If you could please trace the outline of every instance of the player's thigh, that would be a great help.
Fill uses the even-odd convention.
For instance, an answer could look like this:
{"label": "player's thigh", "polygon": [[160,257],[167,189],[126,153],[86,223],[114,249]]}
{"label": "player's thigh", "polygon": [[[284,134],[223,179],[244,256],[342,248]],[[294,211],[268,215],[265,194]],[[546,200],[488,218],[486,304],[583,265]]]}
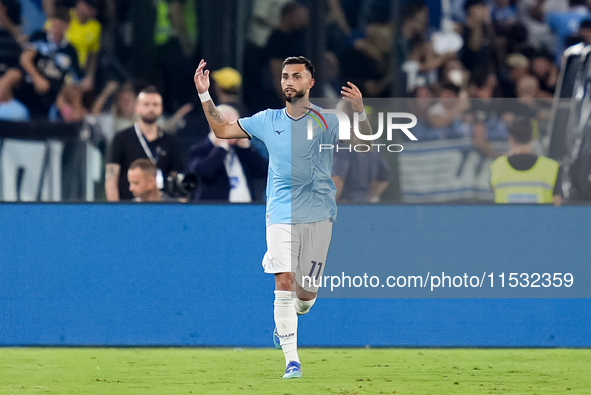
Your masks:
{"label": "player's thigh", "polygon": [[322,282],[322,278],[325,267],[328,250],[332,235],[332,220],[325,220],[308,224],[301,224],[299,233],[301,242],[300,250],[299,263],[296,273],[296,281],[300,287],[306,291],[315,293]]}
{"label": "player's thigh", "polygon": [[288,224],[273,224],[266,227],[267,251],[263,259],[263,268],[266,273],[281,273],[294,272],[297,265],[297,259],[299,254],[300,244],[298,235],[294,233],[294,225]]}

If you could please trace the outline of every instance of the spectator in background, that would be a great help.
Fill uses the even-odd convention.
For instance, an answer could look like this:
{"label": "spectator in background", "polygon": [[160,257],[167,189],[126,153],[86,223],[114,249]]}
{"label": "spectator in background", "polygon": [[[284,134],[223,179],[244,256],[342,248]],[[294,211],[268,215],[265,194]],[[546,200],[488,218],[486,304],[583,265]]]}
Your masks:
{"label": "spectator in background", "polygon": [[15,44],[24,44],[27,40],[27,36],[21,32],[21,6],[19,1],[11,0],[0,0],[0,48],[5,51]]}
{"label": "spectator in background", "polygon": [[466,14],[466,21],[463,30],[463,35],[464,45],[461,54],[461,59],[466,68],[470,71],[480,68],[489,67],[495,63],[494,46],[495,37],[493,27],[491,21],[491,14],[485,0],[466,0],[464,7]]}
{"label": "spectator in background", "polygon": [[461,91],[459,87],[454,84],[449,83],[441,85],[437,102],[427,110],[428,128],[425,132],[427,139],[431,140],[464,137],[468,134],[463,128],[463,115],[470,107],[470,102],[467,98],[466,93]]}
{"label": "spectator in background", "polygon": [[554,62],[551,54],[545,51],[534,51],[530,56],[530,74],[537,78],[540,89],[540,97],[552,98],[557,84],[559,73],[557,66]]}
{"label": "spectator in background", "polygon": [[97,8],[99,4],[99,0],[76,0],[75,7],[70,10],[71,23],[66,33],[66,38],[76,50],[78,57],[78,61],[80,68],[86,73],[80,87],[85,91],[91,91],[94,87],[94,82],[98,64],[98,56],[100,48],[102,27],[100,23],[96,20]]}
{"label": "spectator in background", "polygon": [[282,65],[285,58],[292,56],[298,56],[306,52],[306,29],[309,23],[309,12],[306,7],[296,2],[289,2],[282,7],[281,14],[281,22],[277,28],[273,30],[267,42],[266,49],[267,54],[276,96],[276,100],[278,107],[284,99],[284,95],[281,86],[281,77]]}
{"label": "spectator in background", "polygon": [[133,87],[131,83],[125,83],[120,87],[118,83],[114,81],[110,81],[105,87],[93,104],[92,113],[96,115],[102,114],[104,106],[113,95],[115,96],[108,112],[109,118],[102,130],[110,130],[109,136],[109,140],[115,135],[113,134],[132,127],[136,119],[135,107],[136,103],[136,95]]}
{"label": "spectator in background", "polygon": [[529,74],[530,61],[522,54],[516,53],[508,56],[505,66],[499,71],[499,85],[502,93],[502,97],[509,98],[515,98],[516,94],[515,90],[516,82],[521,78]]}
{"label": "spectator in background", "polygon": [[469,75],[468,71],[464,68],[463,64],[457,59],[452,59],[447,61],[443,64],[439,70],[438,80],[440,84],[448,84],[450,83],[455,85],[464,91],[466,89],[469,81]]}
{"label": "spectator in background", "polygon": [[497,86],[497,77],[486,69],[480,69],[473,72],[471,76],[468,92],[471,99],[471,108],[467,118],[468,122],[472,125],[472,142],[475,148],[484,156],[490,158],[496,158],[501,154],[492,146],[491,141],[497,140],[505,140],[507,137],[507,132],[506,125],[502,119],[504,113],[502,103],[492,99]]}
{"label": "spectator in background", "polygon": [[418,86],[410,96],[411,98],[408,102],[408,111],[417,117],[417,124],[413,127],[412,132],[419,141],[427,140],[432,138],[429,129],[430,125],[428,119],[428,112],[433,103],[433,94],[428,86]]}
{"label": "spectator in background", "polygon": [[[268,163],[250,143],[249,139],[232,139],[228,140],[218,139],[211,130],[208,137],[201,143],[191,147],[188,153],[189,171],[201,177],[202,185],[193,198],[198,201],[210,200],[248,203],[259,199],[253,186],[254,179],[266,177]],[[239,117],[237,110],[230,106],[222,104],[217,107],[228,122],[235,122]]]}
{"label": "spectator in background", "polygon": [[559,170],[559,164],[550,158],[534,155],[532,148],[532,127],[531,120],[527,118],[515,119],[509,131],[509,154],[498,157],[491,165],[491,185],[495,195],[495,203],[552,203],[556,206],[561,205],[562,199],[560,191]]}
{"label": "spectator in background", "polygon": [[50,115],[49,117],[50,121],[55,121],[60,119],[68,123],[73,123],[82,121],[89,111],[84,104],[83,90],[76,86],[67,85],[62,88],[62,90],[56,99],[55,106],[50,111]]}
{"label": "spectator in background", "polygon": [[[376,150],[360,153],[348,150],[349,145],[340,144],[339,149],[334,152],[332,179],[337,189],[336,196],[337,203],[379,203],[382,194],[389,184],[390,174],[390,168],[382,153]],[[348,102],[341,100],[337,105],[337,109],[344,112],[348,115],[349,119],[353,119],[353,110],[351,106]]]}
{"label": "spectator in background", "polygon": [[184,171],[184,165],[181,152],[174,138],[160,129],[157,124],[158,119],[162,114],[162,97],[153,86],[140,91],[136,104],[135,110],[139,120],[134,126],[116,134],[113,140],[107,157],[105,189],[108,201],[130,200],[132,195],[129,189],[129,183],[126,176],[130,165],[135,160],[141,158],[148,159],[158,167],[157,185],[160,190],[164,187],[164,179],[169,175],[173,176]]}
{"label": "spectator in background", "polygon": [[524,25],[528,31],[528,42],[535,48],[539,50],[550,50],[555,46],[555,41],[549,26],[545,22],[545,16],[551,13],[562,13],[568,11],[568,0],[521,0],[517,2],[517,6],[520,20]]}
{"label": "spectator in background", "polygon": [[12,89],[2,87],[2,83],[7,83],[7,80],[0,79],[0,120],[9,121],[27,121],[30,119],[30,115],[28,109],[19,101],[14,98],[12,94]]}
{"label": "spectator in background", "polygon": [[242,103],[240,97],[240,93],[242,85],[242,77],[236,69],[229,67],[225,67],[221,69],[213,71],[211,75],[214,82],[213,87],[217,98],[216,102],[220,104],[226,104],[236,108],[240,115],[243,115],[247,113],[246,109]]}
{"label": "spectator in background", "polygon": [[161,91],[164,99],[165,113],[171,114],[177,111],[184,105],[192,101],[194,92],[190,84],[186,84],[186,80],[190,80],[193,72],[194,57],[197,43],[196,42],[197,29],[195,0],[156,0],[151,2],[155,7],[156,20],[154,30],[153,44],[154,51],[147,78],[155,84]]}
{"label": "spectator in background", "polygon": [[586,19],[581,22],[578,34],[583,40],[583,41],[586,45],[590,45],[591,43],[591,19]]}
{"label": "spectator in background", "polygon": [[52,19],[47,32],[38,32],[32,35],[30,43],[20,57],[21,68],[12,68],[7,71],[0,82],[1,95],[6,96],[6,90],[13,90],[16,98],[28,107],[32,117],[40,117],[47,118],[50,109],[63,87],[67,75],[75,84],[80,80],[81,74],[78,64],[78,58],[75,50],[64,38],[69,25],[70,16],[67,9],[58,9]]}
{"label": "spectator in background", "polygon": [[156,165],[147,159],[137,159],[132,162],[127,173],[127,177],[129,185],[129,189],[133,195],[132,202],[178,202],[181,200],[170,197],[159,189],[158,189],[156,180],[158,169],[157,171]]}
{"label": "spectator in background", "polygon": [[363,95],[373,97],[387,96],[393,77],[388,73],[390,58],[392,39],[392,27],[387,24],[380,24],[374,23],[367,26],[365,30],[365,36],[354,41],[353,44],[346,49],[341,53],[339,61],[341,66],[341,76],[342,80],[351,82],[358,86]]}
{"label": "spectator in background", "polygon": [[546,22],[550,27],[551,31],[555,34],[556,40],[554,47],[555,49],[555,63],[560,64],[562,54],[565,48],[565,43],[568,37],[576,35],[583,20],[588,19],[590,15],[586,0],[569,0],[569,7],[566,12],[552,13],[548,14],[546,18]]}
{"label": "spectator in background", "polygon": [[257,48],[261,49],[265,47],[269,38],[274,30],[280,26],[282,9],[291,0],[254,0],[252,8],[252,15],[248,33],[248,41]]}
{"label": "spectator in background", "polygon": [[10,78],[1,78],[11,68],[17,68],[19,64],[19,58],[22,51],[20,44],[25,42],[27,38],[21,31],[20,27],[21,19],[21,8],[19,3],[15,1],[0,0],[0,116],[0,120],[15,121],[27,121],[29,118],[29,112],[23,104],[14,98],[12,86],[6,86],[11,84]]}
{"label": "spectator in background", "polygon": [[281,9],[291,0],[253,0],[252,13],[248,30],[248,36],[244,51],[244,66],[243,70],[244,90],[249,92],[258,91],[263,87],[264,91],[256,95],[247,95],[244,99],[246,105],[253,112],[269,107],[271,103],[276,102],[275,95],[275,89],[268,77],[269,61],[266,51],[266,47],[268,40],[274,29],[279,27],[281,20]]}

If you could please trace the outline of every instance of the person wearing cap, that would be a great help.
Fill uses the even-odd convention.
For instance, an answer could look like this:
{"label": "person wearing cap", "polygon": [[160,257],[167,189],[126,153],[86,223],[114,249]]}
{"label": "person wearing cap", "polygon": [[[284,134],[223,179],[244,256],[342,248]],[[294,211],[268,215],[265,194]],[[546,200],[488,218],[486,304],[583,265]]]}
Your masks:
{"label": "person wearing cap", "polygon": [[236,69],[229,67],[224,67],[211,73],[214,83],[214,90],[217,97],[217,102],[221,104],[227,104],[237,109],[240,115],[246,114],[246,110],[240,99],[240,92],[242,85],[242,76]]}
{"label": "person wearing cap", "polygon": [[99,0],[77,0],[74,8],[70,9],[70,26],[66,33],[66,38],[76,50],[78,57],[78,61],[81,69],[85,71],[85,76],[81,85],[85,91],[93,88],[98,62],[98,55],[100,48],[100,44],[102,29],[100,22],[96,19],[97,11],[99,4]]}
{"label": "person wearing cap", "polygon": [[558,181],[559,165],[555,160],[542,156],[534,155],[532,148],[532,121],[528,118],[517,118],[512,124],[509,130],[509,155],[503,155],[494,160],[491,165],[491,186],[494,192],[496,203],[530,203],[547,204],[552,203],[556,206],[560,206],[562,201],[560,190],[560,182]]}

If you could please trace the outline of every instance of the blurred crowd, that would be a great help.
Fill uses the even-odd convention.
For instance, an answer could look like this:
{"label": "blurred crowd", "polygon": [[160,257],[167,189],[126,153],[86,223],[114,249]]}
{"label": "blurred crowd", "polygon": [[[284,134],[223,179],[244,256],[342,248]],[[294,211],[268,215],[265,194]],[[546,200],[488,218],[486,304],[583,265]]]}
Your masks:
{"label": "blurred crowd", "polygon": [[[319,68],[324,82],[315,95],[335,99],[346,81],[355,82],[365,97],[387,98],[393,95],[416,99],[410,105],[420,121],[413,131],[420,141],[470,136],[474,145],[485,157],[494,158],[502,154],[490,145],[490,141],[507,140],[509,127],[516,116],[527,116],[542,124],[549,116],[549,101],[557,85],[562,51],[578,42],[591,43],[591,14],[587,0],[405,0],[400,5],[400,27],[393,26],[391,0],[325,0],[326,50]],[[211,137],[191,81],[193,70],[201,56],[201,0],[152,0],[145,2],[151,13],[152,33],[143,43],[133,42],[132,15],[137,4],[128,0],[0,0],[0,120],[20,121],[39,118],[51,121],[78,122],[90,115],[96,118],[108,143],[118,132],[132,127],[136,119],[137,92],[153,84],[164,98],[160,128],[174,135],[181,149],[184,162],[194,171],[203,171],[203,165],[195,155],[203,155],[203,146],[232,150]],[[233,107],[232,117],[247,116],[266,108],[278,108],[284,105],[280,84],[281,62],[288,56],[308,54],[312,0],[254,0],[246,3],[250,15],[244,38],[243,72],[222,65],[212,72],[212,95],[216,103]],[[133,46],[149,48],[141,59],[131,56]],[[265,160],[266,153],[261,143],[253,140],[253,146]],[[253,200],[260,194],[251,189],[246,195]],[[393,61],[400,66],[401,74],[395,75]],[[236,171],[226,164],[226,173]],[[511,103],[494,98],[515,99]],[[216,172],[211,169],[205,169],[208,176]],[[221,163],[231,158],[220,155]],[[246,147],[236,146],[236,153]]]}

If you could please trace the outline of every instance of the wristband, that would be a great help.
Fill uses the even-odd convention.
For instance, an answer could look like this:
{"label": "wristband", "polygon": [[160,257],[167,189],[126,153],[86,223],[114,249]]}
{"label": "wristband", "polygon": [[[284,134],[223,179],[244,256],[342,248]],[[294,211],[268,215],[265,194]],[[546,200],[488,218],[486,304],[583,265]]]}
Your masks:
{"label": "wristband", "polygon": [[358,121],[361,122],[365,121],[367,118],[365,109],[360,113],[359,113],[358,117]]}
{"label": "wristband", "polygon": [[206,91],[206,92],[198,94],[201,101],[202,102],[206,102],[212,99],[208,91]]}

